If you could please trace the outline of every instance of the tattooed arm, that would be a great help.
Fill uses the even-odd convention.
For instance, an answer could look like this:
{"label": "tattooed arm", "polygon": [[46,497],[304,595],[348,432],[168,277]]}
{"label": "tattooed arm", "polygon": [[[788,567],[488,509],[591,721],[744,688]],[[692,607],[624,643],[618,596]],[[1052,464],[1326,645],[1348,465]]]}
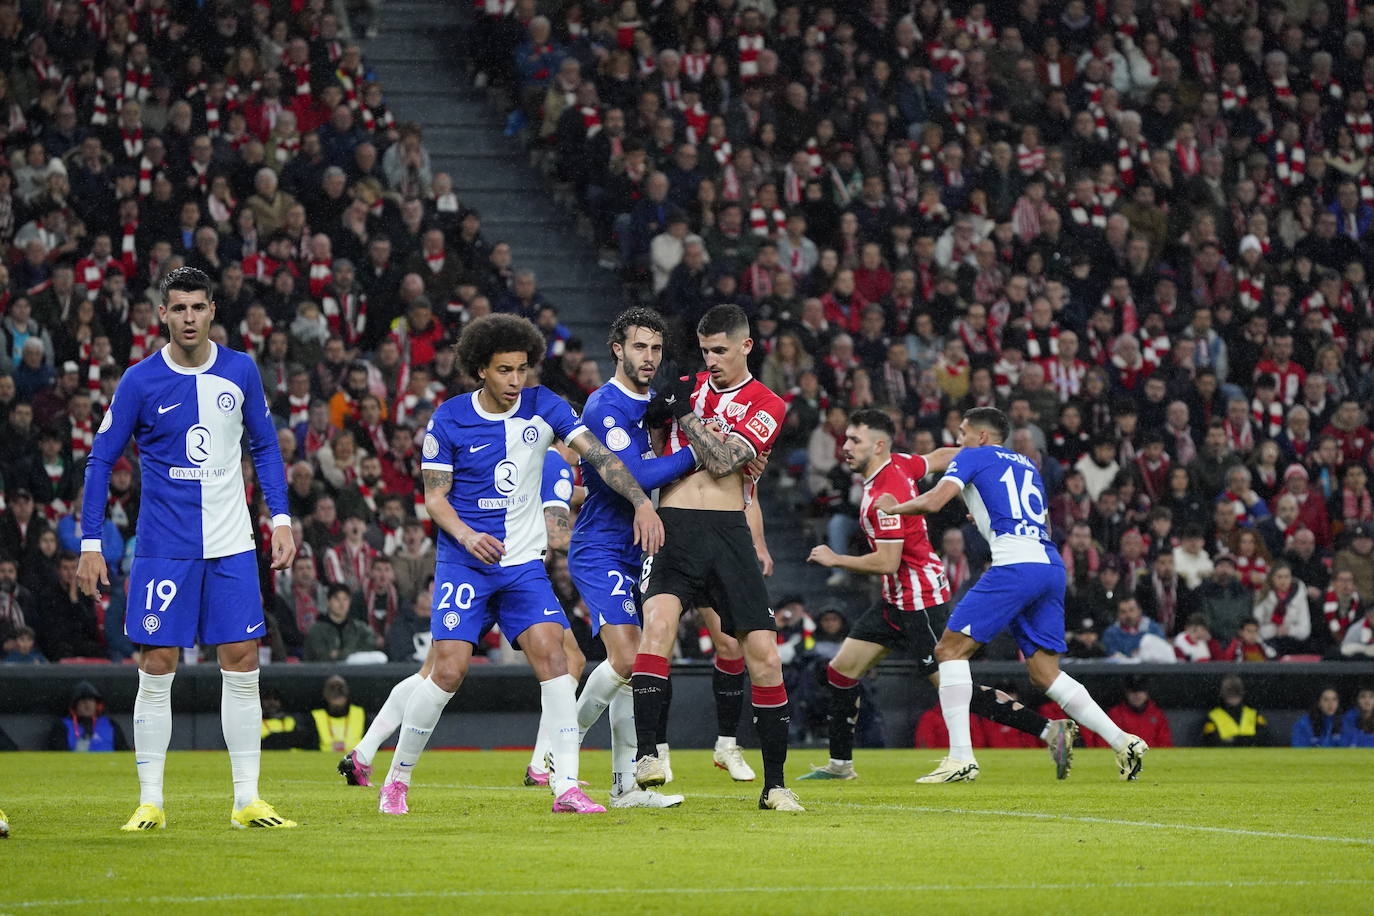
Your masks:
{"label": "tattooed arm", "polygon": [[504,543],[488,534],[477,532],[461,520],[447,498],[452,486],[452,472],[447,470],[426,469],[422,469],[422,478],[425,491],[425,506],[431,520],[440,528],[448,533],[481,562],[488,565],[498,562],[505,553]]}
{"label": "tattooed arm", "polygon": [[722,440],[713,434],[695,413],[688,413],[678,419],[679,426],[686,435],[702,466],[715,478],[723,478],[738,472],[757,456],[751,445],[738,436],[727,436]]}
{"label": "tattooed arm", "polygon": [[570,512],[568,508],[561,506],[546,506],[544,510],[548,544],[548,549],[559,552],[567,552],[570,541]]}
{"label": "tattooed arm", "polygon": [[611,489],[629,501],[634,508],[635,543],[643,548],[647,554],[655,554],[663,542],[663,527],[647,496],[637,483],[628,468],[588,430],[568,443],[582,458],[595,468],[602,479]]}

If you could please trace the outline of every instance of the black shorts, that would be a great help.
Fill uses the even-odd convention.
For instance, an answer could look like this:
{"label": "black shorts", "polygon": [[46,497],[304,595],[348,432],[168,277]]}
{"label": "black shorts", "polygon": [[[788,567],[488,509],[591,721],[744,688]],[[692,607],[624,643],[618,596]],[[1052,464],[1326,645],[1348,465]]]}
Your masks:
{"label": "black shorts", "polygon": [[949,605],[945,603],[917,611],[904,611],[884,601],[880,600],[861,615],[851,628],[848,636],[854,639],[878,644],[890,650],[909,652],[917,662],[919,674],[927,676],[939,669],[934,657],[934,650],[949,614]]}
{"label": "black shorts", "polygon": [[663,508],[658,511],[665,528],[665,544],[656,555],[645,560],[641,586],[644,602],[661,593],[677,597],[685,608],[696,606],[703,597],[709,597],[721,619],[723,631],[728,634],[758,630],[776,630],[768,593],[756,555],[744,512]]}

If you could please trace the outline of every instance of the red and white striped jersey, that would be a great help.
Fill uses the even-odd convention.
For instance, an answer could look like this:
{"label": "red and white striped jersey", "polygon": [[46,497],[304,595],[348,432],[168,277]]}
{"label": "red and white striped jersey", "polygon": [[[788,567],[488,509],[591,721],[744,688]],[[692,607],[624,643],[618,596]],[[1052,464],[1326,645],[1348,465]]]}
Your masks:
{"label": "red and white striped jersey", "polygon": [[882,599],[902,611],[915,611],[935,606],[950,600],[951,592],[942,561],[934,551],[927,534],[925,518],[920,516],[887,515],[876,508],[877,498],[890,492],[900,503],[918,496],[917,481],[928,472],[924,457],[894,453],[888,462],[864,482],[864,493],[860,513],[861,526],[873,551],[880,541],[902,541],[901,565],[895,574],[882,576]]}
{"label": "red and white striped jersey", "polygon": [[[780,397],[751,375],[731,388],[718,390],[711,384],[709,372],[697,373],[692,399],[694,413],[707,423],[713,421],[728,434],[737,436],[749,444],[757,456],[770,450],[780,433],[787,406]],[[689,441],[684,431],[674,421],[665,448],[669,454],[688,446]]]}

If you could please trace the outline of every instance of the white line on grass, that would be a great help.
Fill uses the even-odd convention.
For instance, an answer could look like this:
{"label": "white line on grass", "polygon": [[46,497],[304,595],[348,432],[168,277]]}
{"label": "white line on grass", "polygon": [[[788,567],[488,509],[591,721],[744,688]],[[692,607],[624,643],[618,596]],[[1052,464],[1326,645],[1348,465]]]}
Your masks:
{"label": "white line on grass", "polygon": [[[1339,843],[1374,846],[1374,838],[1318,835],[1177,823],[1157,822],[1052,813],[913,805],[875,804],[832,801],[823,801],[818,806],[869,810],[1016,818],[1169,830],[1189,831],[1271,839]],[[418,784],[418,788],[432,788],[479,792],[502,791],[529,793],[529,787],[452,784]],[[686,797],[718,800],[741,800],[737,795],[691,793]]]}
{"label": "white line on grass", "polygon": [[[810,887],[784,886],[687,888],[636,887],[632,888],[579,888],[576,893],[605,896],[632,895],[720,895],[746,893],[793,894],[840,893],[957,893],[977,891],[1066,891],[1215,888],[1285,888],[1374,885],[1374,879],[1325,879],[1321,880],[1245,880],[1072,883],[1042,883],[987,885],[932,884]],[[234,894],[183,896],[129,897],[128,903],[184,905],[255,901],[278,902],[346,900],[509,898],[554,896],[567,894],[565,887],[535,889],[499,889],[335,892],[327,893]],[[0,900],[0,907],[21,908],[105,905],[110,898],[71,898],[5,902]]]}

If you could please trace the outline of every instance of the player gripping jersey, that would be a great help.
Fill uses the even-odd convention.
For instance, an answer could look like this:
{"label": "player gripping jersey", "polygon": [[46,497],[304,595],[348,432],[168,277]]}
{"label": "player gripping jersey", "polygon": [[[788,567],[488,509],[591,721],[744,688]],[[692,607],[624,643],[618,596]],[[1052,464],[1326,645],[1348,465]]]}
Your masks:
{"label": "player gripping jersey", "polygon": [[1011,430],[1006,416],[994,407],[968,410],[960,427],[962,450],[949,465],[943,478],[932,491],[905,503],[890,496],[879,499],[879,508],[889,513],[922,514],[938,511],[960,492],[977,527],[990,546],[992,565],[957,605],[934,652],[939,665],[941,707],[950,735],[950,754],[928,778],[931,782],[974,779],[979,771],[971,747],[969,710],[973,688],[968,660],[980,646],[1009,627],[1024,655],[1031,681],[1074,720],[1100,734],[1116,751],[1121,779],[1136,779],[1147,745],[1118,728],[1076,680],[1059,670],[1058,655],[1064,652],[1064,566],[1049,537],[1047,500],[1039,471],[1030,459],[1003,446]]}
{"label": "player gripping jersey", "polygon": [[586,797],[579,785],[575,683],[569,674],[563,641],[567,620],[551,588],[542,560],[547,543],[540,492],[545,454],[556,436],[576,451],[634,506],[634,533],[639,544],[652,555],[662,541],[662,527],[648,499],[619,460],[592,436],[568,404],[544,387],[525,388],[530,368],[540,360],[546,343],[530,322],[507,314],[478,318],[465,329],[457,347],[464,368],[483,385],[475,392],[448,400],[435,411],[423,439],[422,456],[426,508],[439,530],[432,614],[433,664],[428,677],[417,684],[406,703],[400,739],[378,805],[383,814],[407,814],[410,776],[446,704],[461,683],[481,631],[494,622],[525,654],[540,681],[543,714],[548,720],[551,749],[548,759],[555,812],[594,813],[606,810]]}
{"label": "player gripping jersey", "polygon": [[281,455],[258,369],[247,355],[218,346],[208,338],[215,312],[208,276],[192,268],[178,268],[162,280],[159,316],[169,331],[169,344],[125,372],[95,437],[86,470],[78,583],[88,596],[110,580],[100,551],[108,482],[113,466],[133,437],[139,450],[142,486],[135,555],[129,579],[125,632],[142,649],[139,689],[134,708],[134,739],[141,798],[139,808],[122,829],[132,831],[165,826],[162,792],[164,764],[171,731],[170,691],[180,647],[215,644],[223,680],[221,718],[235,786],[231,824],[236,827],[295,827],[257,797],[261,728],[256,646],[266,631],[256,555],[241,469],[243,436],[246,429],[257,477],[273,520],[273,567],[288,568],[294,553]]}
{"label": "player gripping jersey", "polygon": [[[881,599],[857,619],[826,672],[830,691],[830,761],[801,779],[853,779],[852,747],[859,708],[859,680],[892,650],[908,651],[917,662],[919,672],[939,686],[934,656],[937,632],[944,626],[950,594],[943,564],[932,548],[923,517],[894,515],[879,510],[876,503],[885,496],[902,502],[917,497],[917,482],[929,473],[942,471],[958,450],[945,447],[922,457],[890,452],[896,425],[882,410],[862,409],[851,414],[843,450],[849,468],[865,478],[859,519],[871,552],[864,556],[837,555],[825,545],[814,547],[808,559],[823,566],[882,576]],[[1073,736],[1072,723],[1062,720],[1051,723],[1034,712],[983,686],[974,692],[974,713],[1048,740],[1060,779],[1068,773]]]}

